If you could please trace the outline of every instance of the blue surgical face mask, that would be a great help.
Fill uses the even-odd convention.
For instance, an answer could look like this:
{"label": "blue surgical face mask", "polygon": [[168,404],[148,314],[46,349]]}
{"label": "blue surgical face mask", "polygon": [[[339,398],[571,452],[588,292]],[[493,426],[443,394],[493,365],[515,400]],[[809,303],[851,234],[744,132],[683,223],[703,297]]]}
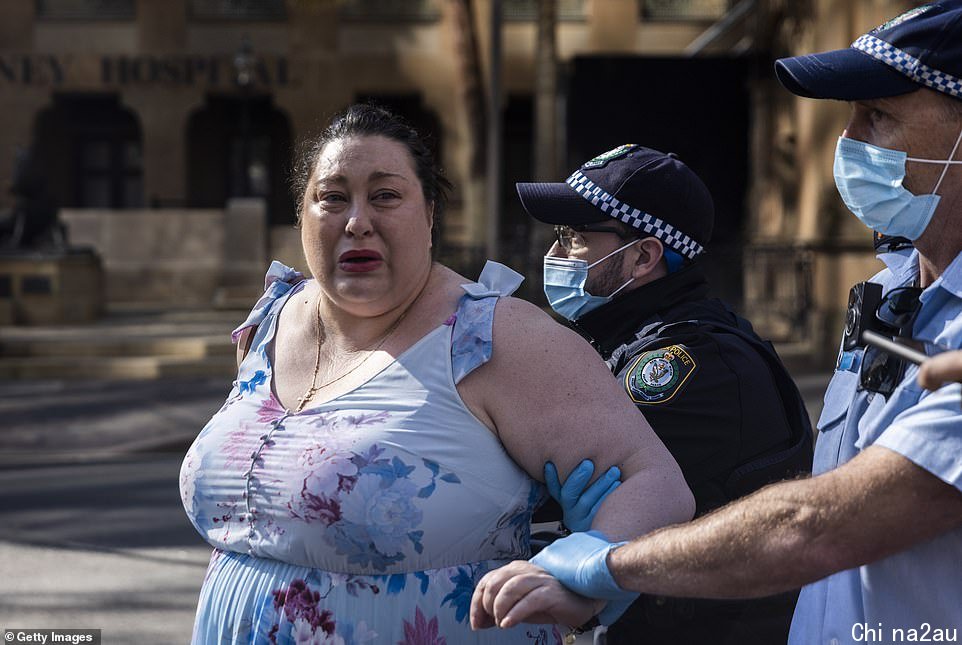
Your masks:
{"label": "blue surgical face mask", "polygon": [[[940,200],[937,192],[948,169],[953,164],[962,164],[962,161],[952,161],[962,139],[961,131],[948,160],[909,158],[905,152],[883,148],[845,137],[839,138],[835,153],[834,174],[837,188],[848,209],[869,228],[884,235],[899,236],[914,240],[921,236],[931,220]],[[906,161],[945,165],[931,194],[915,195],[903,186]]]}
{"label": "blue surgical face mask", "polygon": [[544,290],[550,305],[555,312],[569,320],[574,321],[591,311],[611,301],[613,297],[631,283],[635,278],[630,279],[608,296],[593,296],[584,289],[589,270],[634,244],[638,240],[633,240],[618,249],[589,265],[586,261],[577,259],[544,256]]}

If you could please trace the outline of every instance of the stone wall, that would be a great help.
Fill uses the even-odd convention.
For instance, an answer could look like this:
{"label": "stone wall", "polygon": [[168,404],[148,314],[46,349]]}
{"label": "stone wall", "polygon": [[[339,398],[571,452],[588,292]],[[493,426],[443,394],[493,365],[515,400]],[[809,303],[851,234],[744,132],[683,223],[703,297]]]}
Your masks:
{"label": "stone wall", "polygon": [[251,302],[260,293],[269,250],[264,206],[258,199],[232,200],[226,209],[154,209],[120,210],[66,209],[61,211],[60,218],[67,226],[70,245],[93,248],[102,257],[105,275],[105,296],[108,304],[135,304],[201,307],[220,303]]}

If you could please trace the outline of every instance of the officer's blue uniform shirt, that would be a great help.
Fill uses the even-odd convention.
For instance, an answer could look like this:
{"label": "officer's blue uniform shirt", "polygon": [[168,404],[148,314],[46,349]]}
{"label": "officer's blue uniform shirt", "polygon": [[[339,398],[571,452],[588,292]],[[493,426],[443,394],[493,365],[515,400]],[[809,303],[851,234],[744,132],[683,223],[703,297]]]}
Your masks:
{"label": "officer's blue uniform shirt", "polygon": [[[800,594],[793,620],[789,643],[796,645],[872,642],[871,636],[880,636],[874,642],[909,640],[909,629],[915,629],[920,641],[925,629],[962,629],[962,529],[958,529],[877,562],[835,574],[805,587]],[[881,446],[896,452],[962,491],[962,391],[959,384],[947,385],[935,392],[924,391],[916,382],[918,368],[910,364],[901,383],[888,399],[859,389],[859,370],[863,349],[840,353],[837,369],[826,393],[818,427],[813,476],[845,464],[868,446]],[[928,342],[927,351],[962,348],[962,257],[961,253],[938,279],[921,293],[921,306],[912,335]],[[882,284],[884,291],[914,284],[918,275],[918,252],[909,251],[880,255],[888,267],[871,280]],[[882,631],[866,632],[865,627]]]}

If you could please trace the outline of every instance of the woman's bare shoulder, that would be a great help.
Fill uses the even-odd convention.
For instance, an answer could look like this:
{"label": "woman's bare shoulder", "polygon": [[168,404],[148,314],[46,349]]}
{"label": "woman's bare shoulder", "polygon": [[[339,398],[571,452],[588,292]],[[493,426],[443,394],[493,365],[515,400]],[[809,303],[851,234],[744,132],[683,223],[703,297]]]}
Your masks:
{"label": "woman's bare shoulder", "polygon": [[587,357],[600,362],[600,357],[580,335],[565,325],[557,321],[535,304],[515,297],[506,297],[499,300],[495,313],[494,323],[495,351],[506,348],[512,355],[527,356],[549,352],[554,354],[562,352],[569,357]]}
{"label": "woman's bare shoulder", "polygon": [[445,265],[435,262],[432,268],[432,279],[439,285],[443,285],[443,289],[464,293],[460,286],[474,282],[456,271]]}
{"label": "woman's bare shoulder", "polygon": [[[576,352],[585,352],[599,360],[593,349],[580,335],[554,319],[540,307],[528,301],[512,296],[500,297],[495,310],[493,325],[495,352],[496,356],[502,348],[511,350],[534,351],[541,349],[574,347]],[[474,282],[451,269],[442,265],[436,264],[435,277],[438,291],[444,293],[447,301],[456,303],[465,293],[461,286]]]}

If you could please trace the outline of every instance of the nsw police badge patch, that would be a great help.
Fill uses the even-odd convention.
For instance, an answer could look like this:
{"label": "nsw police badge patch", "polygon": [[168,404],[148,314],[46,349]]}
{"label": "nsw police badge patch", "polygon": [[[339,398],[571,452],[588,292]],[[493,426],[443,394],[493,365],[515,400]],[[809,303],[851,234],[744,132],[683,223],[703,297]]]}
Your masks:
{"label": "nsw police badge patch", "polygon": [[606,165],[609,161],[620,158],[628,154],[633,150],[638,147],[638,144],[625,144],[614,149],[610,150],[595,157],[582,165],[582,170],[588,170],[602,167]]}
{"label": "nsw police badge patch", "polygon": [[913,18],[921,14],[925,13],[934,8],[934,5],[928,4],[911,9],[888,21],[879,26],[870,33],[875,33],[896,27],[904,22]]}
{"label": "nsw police badge patch", "polygon": [[625,374],[625,388],[634,402],[638,404],[659,404],[671,400],[681,389],[698,366],[692,356],[679,344],[647,352],[639,356]]}

